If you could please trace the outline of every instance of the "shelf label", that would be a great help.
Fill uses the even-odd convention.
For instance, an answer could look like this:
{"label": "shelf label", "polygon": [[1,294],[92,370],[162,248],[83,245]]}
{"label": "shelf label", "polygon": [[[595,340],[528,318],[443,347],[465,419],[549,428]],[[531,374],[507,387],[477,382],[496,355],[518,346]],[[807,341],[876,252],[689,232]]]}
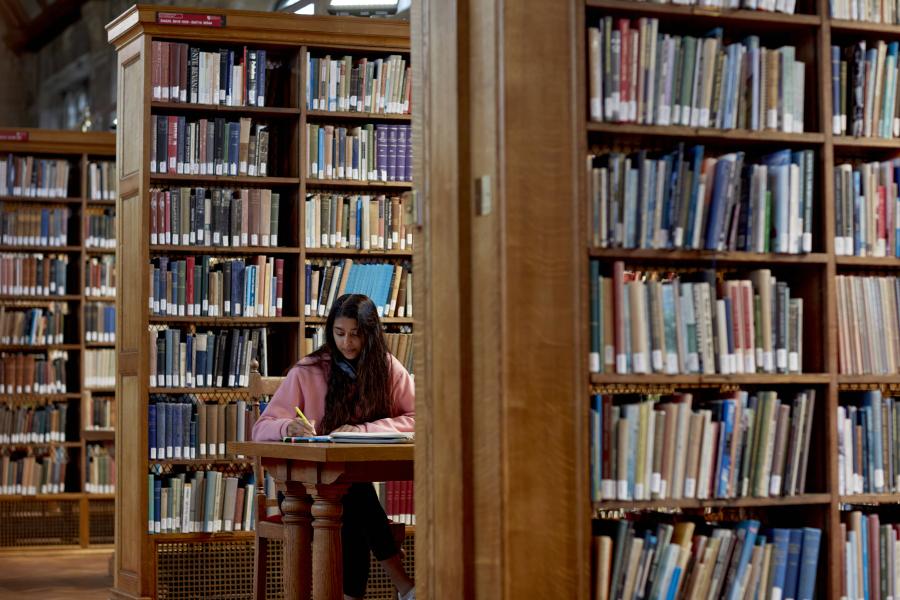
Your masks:
{"label": "shelf label", "polygon": [[212,27],[220,28],[225,26],[225,15],[209,14],[199,14],[168,12],[157,12],[156,17],[156,22],[160,24],[171,25],[189,26]]}
{"label": "shelf label", "polygon": [[29,137],[29,132],[21,130],[0,130],[0,141],[28,141]]}

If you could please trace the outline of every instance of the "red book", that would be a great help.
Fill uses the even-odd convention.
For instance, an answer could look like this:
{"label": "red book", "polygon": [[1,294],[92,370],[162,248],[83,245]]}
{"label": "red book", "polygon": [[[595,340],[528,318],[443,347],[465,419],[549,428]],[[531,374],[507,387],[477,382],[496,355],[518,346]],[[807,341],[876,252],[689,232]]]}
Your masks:
{"label": "red book", "polygon": [[178,126],[178,117],[174,116],[168,116],[168,137],[167,160],[167,173],[177,173],[177,164]]}
{"label": "red book", "polygon": [[169,42],[167,45],[169,49],[169,70],[167,78],[170,90],[169,95],[169,100],[176,103],[179,99],[178,89],[179,81],[178,70],[179,66],[178,56],[179,58],[178,44],[174,42]]}
{"label": "red book", "polygon": [[170,85],[169,81],[170,63],[170,44],[167,42],[160,42],[160,73],[161,95],[161,100],[168,100],[170,96]]}
{"label": "red book", "polygon": [[161,47],[163,43],[158,41],[151,42],[151,72],[152,94],[153,100],[161,100],[162,96],[161,87],[162,64],[161,63]]}
{"label": "red book", "polygon": [[157,236],[158,229],[157,227],[158,223],[157,199],[158,194],[156,190],[151,190],[150,199],[150,237],[151,235],[150,244],[159,244]]}
{"label": "red book", "polygon": [[236,532],[242,529],[242,522],[245,494],[246,492],[244,487],[238,487],[236,491],[234,512],[233,519],[233,528]]}
{"label": "red book", "polygon": [[185,301],[187,305],[187,315],[194,316],[194,279],[195,257],[189,255],[185,260],[186,281],[185,282]]}
{"label": "red book", "polygon": [[275,292],[276,296],[276,316],[282,316],[283,296],[284,263],[284,258],[277,258],[275,261],[275,266],[276,288]]}
{"label": "red book", "polygon": [[180,101],[185,102],[189,100],[188,88],[189,82],[189,46],[185,43],[181,43],[179,46],[179,66],[180,88]]}
{"label": "red book", "polygon": [[164,211],[163,216],[164,222],[165,244],[172,244],[171,227],[171,195],[169,191],[165,191],[164,194]]}

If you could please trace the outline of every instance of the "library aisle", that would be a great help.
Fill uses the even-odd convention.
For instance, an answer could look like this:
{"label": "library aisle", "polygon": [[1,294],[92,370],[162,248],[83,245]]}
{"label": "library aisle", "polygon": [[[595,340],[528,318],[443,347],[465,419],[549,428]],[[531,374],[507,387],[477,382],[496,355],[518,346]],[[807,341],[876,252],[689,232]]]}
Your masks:
{"label": "library aisle", "polygon": [[0,556],[0,598],[15,598],[19,600],[88,600],[106,598],[114,580],[109,567],[113,549],[80,549],[76,550],[40,551],[24,551],[11,555]]}

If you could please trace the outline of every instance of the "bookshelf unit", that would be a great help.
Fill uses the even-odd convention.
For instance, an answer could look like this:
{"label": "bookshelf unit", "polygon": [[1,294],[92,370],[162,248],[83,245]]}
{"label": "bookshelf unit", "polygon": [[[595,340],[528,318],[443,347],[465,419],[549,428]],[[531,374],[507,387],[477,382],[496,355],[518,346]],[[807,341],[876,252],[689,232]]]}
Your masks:
{"label": "bookshelf unit", "polygon": [[[239,400],[254,401],[243,387],[182,387],[150,385],[150,332],[167,328],[198,332],[264,327],[267,332],[268,375],[281,375],[305,354],[307,336],[325,319],[305,312],[305,261],[371,260],[392,264],[411,262],[413,249],[361,250],[346,248],[307,248],[305,199],[311,192],[400,196],[413,185],[405,181],[376,182],[313,179],[307,176],[307,124],[353,127],[410,124],[410,115],[310,110],[306,103],[307,55],[377,59],[401,54],[409,65],[409,26],[400,22],[218,10],[176,9],[182,20],[177,24],[163,24],[172,8],[137,5],[107,25],[108,39],[118,51],[118,105],[122,127],[135,134],[118,138],[119,194],[117,200],[120,272],[117,359],[118,424],[135,434],[122,442],[116,466],[122,491],[117,497],[116,575],[113,598],[137,598],[251,595],[254,532],[176,533],[148,534],[149,503],[148,474],[164,475],[205,468],[241,476],[250,472],[251,462],[229,459],[151,460],[148,448],[148,413],[151,396],[193,395],[202,404],[219,404]],[[280,316],[201,316],[158,314],[149,308],[151,261],[164,257],[180,260],[205,254],[222,261],[235,258],[265,256],[284,261],[283,298]],[[279,194],[277,245],[216,246],[151,242],[151,191],[180,187],[268,189]],[[184,117],[186,122],[220,118],[227,120],[249,118],[269,126],[268,169],[265,176],[154,173],[150,167],[155,116]],[[155,98],[153,54],[157,42],[183,43],[207,52],[229,49],[266,50],[268,62],[265,106],[231,106],[168,101]],[[384,318],[388,333],[412,324],[411,318]],[[221,27],[198,26],[194,20],[208,17]],[[203,591],[191,586],[199,580],[206,582]]]}
{"label": "bookshelf unit", "polygon": [[[679,142],[705,145],[709,157],[740,150],[754,156],[783,149],[815,151],[813,251],[802,255],[727,251],[602,248],[593,245],[590,232],[589,177],[583,168],[576,201],[580,224],[581,272],[587,274],[590,260],[599,260],[601,275],[610,275],[613,261],[623,261],[626,269],[686,271],[693,269],[715,269],[717,273],[769,268],[798,288],[804,300],[804,362],[801,374],[683,375],[594,373],[585,361],[579,368],[586,384],[579,413],[584,415],[576,464],[585,466],[578,480],[579,513],[584,519],[585,545],[590,541],[591,521],[603,515],[615,516],[628,513],[658,522],[672,522],[671,514],[657,515],[654,511],[682,513],[682,519],[735,521],[755,517],[764,526],[808,526],[822,529],[816,584],[816,597],[840,598],[845,544],[840,532],[849,510],[889,514],[895,523],[898,493],[842,494],[839,489],[839,442],[837,432],[837,408],[848,403],[847,394],[876,389],[891,397],[900,382],[898,375],[850,375],[842,373],[839,361],[839,313],[836,282],[839,275],[871,275],[896,277],[900,272],[899,258],[840,256],[835,251],[836,194],[833,168],[843,162],[885,161],[900,155],[899,139],[842,136],[832,133],[831,44],[845,46],[859,39],[900,41],[900,26],[831,19],[828,1],[798,2],[795,15],[745,10],[731,10],[614,0],[577,0],[575,4],[575,64],[577,80],[573,108],[578,114],[578,148],[582,157],[597,151],[635,152],[642,148],[669,153]],[[787,401],[798,387],[816,389],[816,401],[806,493],[789,497],[628,501],[607,499],[591,503],[590,457],[592,438],[589,425],[590,394],[667,394],[684,391],[702,397],[739,389],[776,391]],[[635,20],[646,17],[659,19],[659,33],[702,36],[720,26],[728,43],[756,33],[767,49],[789,44],[796,46],[797,59],[805,61],[805,129],[803,134],[591,121],[588,29],[605,16]],[[589,323],[591,292],[587,275],[581,290],[581,322]],[[592,578],[579,581],[580,595],[594,598]],[[581,547],[582,556],[589,557],[592,572],[596,577],[596,563],[590,547]]]}
{"label": "bookshelf unit", "polygon": [[[92,214],[112,207],[110,200],[95,199],[91,185],[91,164],[104,161],[114,165],[115,137],[112,133],[61,131],[23,128],[4,130],[0,140],[0,157],[5,162],[8,156],[67,161],[69,166],[65,193],[39,197],[11,194],[2,196],[4,214],[27,215],[31,210],[62,209],[69,211],[66,221],[67,235],[64,245],[48,246],[38,239],[26,244],[9,243],[0,246],[0,253],[32,256],[63,254],[68,260],[65,295],[3,294],[0,298],[0,309],[9,313],[42,308],[46,317],[52,304],[58,304],[63,314],[62,339],[45,340],[45,344],[3,344],[0,348],[1,353],[22,353],[46,356],[48,352],[60,351],[67,354],[65,393],[7,393],[0,396],[0,411],[66,405],[65,422],[60,424],[61,439],[42,443],[24,442],[0,444],[0,454],[16,459],[31,455],[45,458],[47,451],[61,450],[66,453],[65,489],[54,493],[11,493],[0,495],[0,518],[5,524],[0,540],[0,552],[17,551],[24,547],[93,546],[113,543],[114,495],[88,488],[91,447],[102,446],[114,454],[114,422],[99,430],[90,419],[92,400],[114,404],[114,390],[92,390],[86,384],[86,352],[98,348],[113,348],[112,344],[89,341],[86,328],[89,306],[92,301],[85,291],[85,266],[90,257],[105,255],[115,256],[115,248],[98,249],[88,242]],[[9,235],[27,235],[28,229],[13,229]],[[28,227],[29,223],[18,223],[18,227]]]}

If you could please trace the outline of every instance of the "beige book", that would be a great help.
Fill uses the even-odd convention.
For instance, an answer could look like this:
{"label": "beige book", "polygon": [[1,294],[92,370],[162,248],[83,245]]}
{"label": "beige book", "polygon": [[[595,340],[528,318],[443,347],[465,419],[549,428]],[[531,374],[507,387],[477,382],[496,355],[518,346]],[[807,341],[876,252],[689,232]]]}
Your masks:
{"label": "beige book", "polygon": [[744,600],[753,600],[757,593],[762,568],[762,564],[764,553],[764,547],[761,545],[755,545],[753,549],[751,557],[750,568],[743,584],[743,592],[740,597]]}
{"label": "beige book", "polygon": [[248,117],[240,117],[239,134],[239,175],[247,175],[248,161],[249,141],[251,126],[251,119]]}
{"label": "beige book", "polygon": [[616,439],[617,445],[616,452],[617,466],[616,464],[617,499],[622,500],[630,500],[628,490],[628,483],[627,478],[629,451],[629,432],[630,426],[626,419],[622,418],[616,423],[617,433]]}
{"label": "beige book", "polygon": [[595,600],[608,600],[609,596],[609,591],[613,545],[612,540],[609,536],[594,537],[596,562],[594,571],[595,575]]}
{"label": "beige book", "polygon": [[[760,298],[760,328],[763,340],[757,340],[757,346],[762,348],[762,364],[757,364],[757,368],[764,372],[771,373],[775,372],[774,349],[772,335],[772,312],[769,308],[772,302],[772,278],[770,269],[761,269],[751,272],[750,277],[756,292]],[[761,356],[757,356],[758,362]]]}
{"label": "beige book", "polygon": [[712,460],[714,453],[714,440],[717,439],[718,427],[717,423],[712,421],[712,416],[711,411],[707,409],[700,410],[703,420],[703,431],[697,481],[697,493],[696,497],[699,499],[705,499],[709,497],[711,481]]}
{"label": "beige book", "polygon": [[765,51],[765,67],[766,73],[765,104],[766,112],[764,121],[765,125],[764,129],[778,130],[779,113],[778,115],[779,95],[778,91],[779,85],[779,62],[781,54],[778,50],[771,49]]}
{"label": "beige book", "polygon": [[635,442],[636,452],[635,463],[634,500],[640,500],[649,499],[649,484],[645,486],[645,466],[648,450],[652,450],[647,447],[648,435],[648,421],[651,403],[644,401],[639,404],[638,411],[638,436]]}
{"label": "beige book", "polygon": [[402,265],[394,265],[394,272],[391,283],[390,302],[390,307],[388,313],[384,316],[389,317],[395,317],[397,314],[397,304],[399,288],[403,273]]}
{"label": "beige book", "polygon": [[772,467],[769,483],[769,496],[778,496],[782,494],[783,486],[783,479],[788,433],[790,426],[790,407],[785,404],[780,406],[777,418],[774,449]]}
{"label": "beige book", "polygon": [[673,481],[677,428],[677,405],[673,403],[668,403],[664,405],[665,419],[665,431],[664,442],[665,446],[663,451],[662,468],[663,489],[664,493],[663,498],[672,498]]}
{"label": "beige book", "polygon": [[632,361],[632,371],[636,373],[645,374],[650,372],[648,352],[648,324],[645,317],[647,313],[645,285],[643,281],[630,281],[626,285],[629,296],[631,311]]}
{"label": "beige book", "polygon": [[623,588],[623,598],[632,598],[634,593],[635,584],[638,574],[640,560],[643,549],[643,539],[639,537],[635,537],[631,543],[629,555],[625,564],[626,569]]}
{"label": "beige book", "polygon": [[681,399],[676,405],[676,417],[674,462],[672,480],[671,495],[672,499],[681,499],[684,494],[684,485],[686,466],[688,438],[687,437],[691,413],[692,395],[688,393],[682,395]]}
{"label": "beige book", "polygon": [[348,258],[343,260],[342,270],[340,274],[340,280],[338,288],[337,296],[334,298],[329,298],[329,306],[331,306],[334,299],[346,293],[346,287],[349,276],[353,266],[353,259]]}
{"label": "beige book", "polygon": [[683,497],[688,498],[695,498],[697,494],[698,463],[702,441],[703,423],[704,425],[703,415],[698,412],[692,412],[689,416],[689,426],[687,440],[687,452],[684,476],[684,486]]}
{"label": "beige book", "polygon": [[657,409],[653,411],[653,419],[654,423],[653,434],[652,459],[650,491],[652,499],[658,499],[662,497],[662,477],[663,455],[665,444],[664,440],[665,432],[665,411]]}
{"label": "beige book", "polygon": [[701,600],[708,599],[713,581],[713,574],[716,562],[722,543],[722,538],[716,537],[711,537],[707,545],[707,551],[704,556],[703,568],[696,592],[692,597]]}

